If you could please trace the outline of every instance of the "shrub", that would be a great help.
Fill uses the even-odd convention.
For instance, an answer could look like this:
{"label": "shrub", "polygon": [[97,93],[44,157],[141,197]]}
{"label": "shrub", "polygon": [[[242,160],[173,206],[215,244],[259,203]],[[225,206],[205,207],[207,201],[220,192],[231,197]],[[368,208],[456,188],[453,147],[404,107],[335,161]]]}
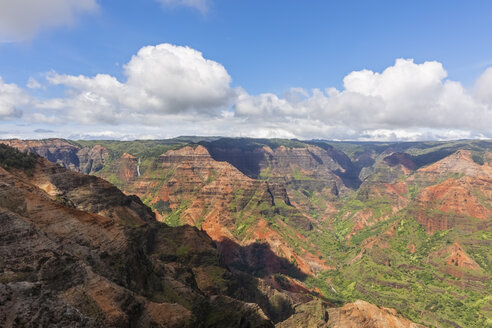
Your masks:
{"label": "shrub", "polygon": [[39,156],[35,154],[28,152],[22,152],[15,148],[2,144],[0,144],[0,166],[7,170],[14,168],[20,169],[26,172],[26,174],[31,175],[35,165]]}
{"label": "shrub", "polygon": [[482,165],[484,165],[484,160],[482,156],[478,154],[473,154],[471,157],[473,161],[477,164]]}

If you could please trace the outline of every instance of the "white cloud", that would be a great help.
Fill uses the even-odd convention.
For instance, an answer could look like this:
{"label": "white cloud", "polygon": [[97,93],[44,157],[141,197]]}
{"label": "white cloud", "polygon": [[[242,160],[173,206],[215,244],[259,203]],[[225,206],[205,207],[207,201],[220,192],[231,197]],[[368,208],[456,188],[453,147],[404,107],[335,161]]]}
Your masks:
{"label": "white cloud", "polygon": [[37,80],[32,77],[31,76],[28,80],[27,87],[31,89],[37,89],[42,88],[42,86]]}
{"label": "white cloud", "polygon": [[208,0],[155,0],[167,7],[184,6],[192,8],[198,9],[200,12],[205,13],[207,12],[209,7]]}
{"label": "white cloud", "polygon": [[366,141],[397,141],[401,140],[410,141],[433,140],[446,140],[469,139],[484,137],[479,134],[475,134],[469,131],[459,130],[437,129],[377,129],[373,130],[362,131],[357,140]]}
{"label": "white cloud", "polygon": [[[127,82],[120,82],[114,77],[104,74],[99,74],[93,77],[62,75],[53,72],[47,75],[47,80],[52,84],[63,85],[69,88],[68,97],[64,99],[54,99],[39,104],[41,108],[66,109],[69,118],[84,123],[96,122],[100,120],[110,123],[119,123],[126,119],[141,119],[145,121],[147,117],[142,117],[150,114],[161,115],[170,115],[188,113],[195,115],[220,115],[219,108],[229,105],[235,91],[230,88],[231,78],[223,66],[216,62],[204,58],[202,53],[188,47],[184,47],[167,44],[161,44],[156,46],[148,46],[141,49],[124,67],[124,73],[127,78]],[[156,122],[149,122],[150,126]]]}
{"label": "white cloud", "polygon": [[[436,62],[415,63],[411,60],[397,59],[395,64],[380,72],[366,70],[351,72],[343,79],[344,87],[341,91],[334,88],[307,90],[300,88],[290,89],[282,96],[270,93],[251,95],[241,88],[231,89],[231,78],[224,67],[218,63],[204,58],[200,52],[187,47],[162,44],[143,48],[122,68],[126,80],[120,81],[111,75],[101,74],[92,77],[65,75],[52,72],[45,77],[50,84],[65,86],[67,95],[63,98],[33,99],[15,85],[0,83],[0,116],[6,118],[20,115],[19,107],[25,109],[22,119],[30,125],[23,133],[28,135],[36,127],[53,129],[63,137],[78,135],[82,137],[111,137],[125,139],[149,137],[162,138],[184,135],[213,135],[297,138],[322,138],[342,140],[413,140],[477,138],[492,138],[492,88],[492,69],[488,69],[477,81],[473,89],[467,90],[460,83],[447,79],[447,73],[441,64]],[[90,133],[86,125],[91,125]]]}
{"label": "white cloud", "polygon": [[19,108],[29,103],[29,96],[20,88],[14,84],[5,84],[3,80],[0,76],[0,120],[16,118],[22,116],[22,110]]}
{"label": "white cloud", "polygon": [[20,41],[31,38],[37,34],[40,30],[47,28],[72,24],[76,21],[76,17],[82,13],[93,12],[97,10],[98,6],[95,0],[0,0],[0,42],[5,42]]}
{"label": "white cloud", "polygon": [[262,94],[254,96],[242,93],[235,104],[236,114],[249,120],[271,118],[275,118],[277,122],[294,122],[294,119],[308,119],[322,122],[327,126],[342,126],[360,131],[387,129],[417,129],[421,128],[471,130],[481,132],[491,132],[492,112],[492,98],[486,98],[491,96],[492,72],[488,70],[477,82],[477,91],[481,99],[477,99],[459,83],[446,79],[447,73],[439,62],[415,63],[411,60],[397,59],[394,65],[379,73],[366,70],[352,72],[344,78],[344,90],[328,89],[326,93],[316,89],[307,97],[305,92],[294,91],[301,96],[293,100],[291,96],[281,98],[272,94]]}
{"label": "white cloud", "polygon": [[477,98],[481,101],[488,104],[492,104],[492,67],[491,67],[486,70],[485,71],[477,80],[474,87],[474,91]]}
{"label": "white cloud", "polygon": [[143,90],[145,96],[155,100],[155,111],[174,112],[190,109],[213,109],[227,103],[231,94],[230,86],[231,78],[223,66],[215,61],[205,59],[202,53],[188,47],[181,47],[168,44],[163,44],[156,46],[148,46],[141,49],[130,61],[125,67],[125,73],[128,78],[127,85],[132,88]]}

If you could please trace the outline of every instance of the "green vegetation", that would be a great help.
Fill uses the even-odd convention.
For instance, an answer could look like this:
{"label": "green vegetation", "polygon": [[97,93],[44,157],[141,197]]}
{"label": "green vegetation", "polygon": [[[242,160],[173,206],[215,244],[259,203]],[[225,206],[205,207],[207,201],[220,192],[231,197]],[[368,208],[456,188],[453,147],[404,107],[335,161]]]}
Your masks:
{"label": "green vegetation", "polygon": [[[361,230],[351,238],[343,252],[338,252],[337,263],[345,263],[336,270],[320,272],[316,278],[310,277],[304,282],[310,286],[319,288],[327,299],[337,305],[361,299],[383,306],[395,308],[399,312],[410,319],[430,326],[453,327],[455,323],[463,327],[488,327],[492,321],[492,314],[486,303],[491,300],[492,283],[490,276],[490,245],[471,242],[480,239],[490,241],[490,232],[477,232],[468,235],[461,230],[447,230],[429,234],[406,211],[390,220],[381,222],[372,227]],[[452,276],[445,261],[446,254],[437,255],[439,251],[452,244],[456,239],[463,245],[469,244],[465,249],[485,271],[476,271],[455,267],[463,278]],[[372,237],[377,237],[381,239],[371,248],[366,249],[362,243]],[[326,245],[331,237],[326,235],[323,239]],[[385,234],[386,231],[395,231],[391,234]],[[331,238],[332,242],[330,246],[337,243]]]}
{"label": "green vegetation", "polygon": [[229,148],[240,149],[244,151],[252,151],[262,147],[267,146],[273,149],[278,148],[282,146],[288,148],[306,148],[308,145],[308,143],[295,139],[281,139],[277,138],[269,139],[241,138],[221,138],[216,140],[210,141],[202,141],[198,142],[198,143],[207,147],[209,146],[219,148]]}
{"label": "green vegetation", "polygon": [[[164,184],[167,183],[174,173],[174,169],[164,170],[156,170],[158,169],[149,171],[149,178],[156,181],[149,188],[146,193],[142,200],[144,203],[153,209],[156,209],[158,205],[164,211],[166,210],[164,204],[159,205],[153,204],[151,203],[154,199],[157,194]],[[158,212],[162,215],[163,213]]]}
{"label": "green vegetation", "polygon": [[16,149],[6,145],[0,143],[0,166],[7,170],[14,168],[22,170],[28,175],[32,175],[35,165],[39,156],[32,153],[26,152],[22,152]]}
{"label": "green vegetation", "polygon": [[261,169],[260,175],[260,179],[264,180],[268,180],[271,176],[272,174],[272,170],[271,166],[269,166],[262,170]]}
{"label": "green vegetation", "polygon": [[[106,159],[103,167],[94,172],[99,176],[104,178],[115,185],[119,188],[125,190],[126,185],[119,177],[120,158],[125,152],[140,159],[140,172],[143,174],[148,173],[151,178],[166,180],[170,177],[165,174],[173,172],[163,172],[159,170],[157,164],[159,156],[168,151],[179,149],[188,145],[196,147],[196,144],[191,144],[183,140],[173,139],[167,140],[143,140],[127,141],[105,140],[90,140],[68,141],[78,147],[92,147],[99,145],[108,149],[109,154]],[[150,202],[144,201],[148,206]]]}
{"label": "green vegetation", "polygon": [[296,180],[312,180],[314,179],[310,177],[303,174],[298,167],[294,167],[292,170],[292,177]]}
{"label": "green vegetation", "polygon": [[181,214],[191,205],[190,201],[186,200],[183,200],[178,208],[170,214],[164,219],[164,222],[169,225],[175,227],[181,225],[182,225],[181,218]]}
{"label": "green vegetation", "polygon": [[474,162],[480,165],[484,165],[485,164],[484,155],[479,153],[474,152],[471,157]]}
{"label": "green vegetation", "polygon": [[420,187],[418,185],[414,184],[413,185],[409,185],[408,190],[409,194],[409,198],[412,200],[416,197],[420,190]]}
{"label": "green vegetation", "polygon": [[124,183],[122,180],[120,180],[118,176],[114,173],[110,173],[109,175],[105,176],[105,179],[111,183],[113,184],[120,189],[124,189],[125,184]]}
{"label": "green vegetation", "polygon": [[218,173],[213,169],[212,168],[209,172],[208,176],[205,182],[205,184],[208,184],[214,181],[218,177]]}
{"label": "green vegetation", "polygon": [[[392,211],[390,201],[384,198],[370,199],[363,201],[357,198],[357,195],[355,195],[342,202],[344,203],[340,206],[340,210],[336,213],[332,224],[334,233],[339,240],[345,240],[346,236],[352,231],[355,223],[353,219],[356,214],[366,213],[367,216],[377,221],[383,218],[391,215]],[[359,241],[360,238],[354,240]]]}
{"label": "green vegetation", "polygon": [[86,140],[72,141],[72,143],[81,147],[93,147],[96,145],[102,146],[108,149],[110,153],[109,155],[110,159],[118,159],[125,153],[144,159],[147,158],[155,158],[169,150],[178,149],[190,144],[188,142],[172,139],[166,140],[143,140],[127,141],[105,140]]}
{"label": "green vegetation", "polygon": [[167,201],[159,200],[155,203],[151,204],[151,206],[152,210],[156,211],[160,214],[163,215],[168,214],[173,210],[169,207],[170,203]]}

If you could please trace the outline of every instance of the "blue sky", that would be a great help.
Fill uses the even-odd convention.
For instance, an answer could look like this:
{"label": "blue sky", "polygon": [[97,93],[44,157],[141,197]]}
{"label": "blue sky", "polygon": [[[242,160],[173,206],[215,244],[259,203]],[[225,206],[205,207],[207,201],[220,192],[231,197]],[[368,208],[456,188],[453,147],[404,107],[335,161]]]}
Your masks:
{"label": "blue sky", "polygon": [[[297,1],[168,0],[108,1],[82,0],[77,6],[75,0],[47,0],[43,9],[30,10],[35,0],[18,0],[19,5],[11,5],[8,0],[0,1],[0,59],[0,129],[0,137],[37,138],[59,136],[63,137],[152,138],[168,137],[184,134],[208,134],[373,140],[392,139],[441,139],[491,137],[490,123],[492,107],[492,58],[492,1]],[[112,86],[103,94],[97,92],[95,75],[104,74],[124,84],[132,75],[124,69],[137,56],[153,67],[166,60],[163,68],[154,70],[169,78],[147,78],[138,73],[131,86]],[[186,69],[202,59],[212,61],[224,70],[190,71],[189,78],[207,76],[209,90],[176,90],[173,94],[157,92],[170,85],[195,85],[191,80],[173,82],[172,78],[183,79],[170,71]],[[180,47],[190,47],[185,61],[173,56],[171,61],[162,53],[179,52]],[[143,47],[169,45],[155,50],[152,55],[137,55]],[[89,94],[97,98],[97,103],[80,103],[80,98]],[[142,94],[123,101],[119,93]],[[410,111],[423,119],[402,119]],[[150,105],[146,101],[153,96],[158,103]],[[84,86],[73,80],[84,77]],[[136,86],[151,80],[147,88]],[[402,103],[396,101],[407,97],[412,101]],[[54,131],[49,133],[35,133],[41,129]],[[207,98],[204,93],[216,93],[215,97]],[[360,74],[365,69],[377,75]],[[36,22],[22,27],[22,21]],[[363,78],[361,84],[349,82]],[[38,83],[26,86],[29,79]],[[458,116],[453,122],[448,115]],[[153,68],[145,72],[153,76]],[[401,86],[395,91],[391,85]]]}

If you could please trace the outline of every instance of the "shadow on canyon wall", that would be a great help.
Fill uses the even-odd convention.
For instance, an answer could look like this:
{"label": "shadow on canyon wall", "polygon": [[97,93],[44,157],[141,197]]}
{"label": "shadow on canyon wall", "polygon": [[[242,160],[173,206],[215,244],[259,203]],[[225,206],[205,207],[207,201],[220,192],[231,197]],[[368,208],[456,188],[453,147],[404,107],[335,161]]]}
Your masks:
{"label": "shadow on canyon wall", "polygon": [[297,266],[294,258],[288,259],[280,257],[273,252],[269,244],[257,242],[244,246],[240,245],[231,239],[226,238],[216,242],[218,248],[222,255],[225,262],[232,270],[236,270],[244,272],[260,278],[279,273],[302,281],[306,279],[307,275],[300,270]]}

